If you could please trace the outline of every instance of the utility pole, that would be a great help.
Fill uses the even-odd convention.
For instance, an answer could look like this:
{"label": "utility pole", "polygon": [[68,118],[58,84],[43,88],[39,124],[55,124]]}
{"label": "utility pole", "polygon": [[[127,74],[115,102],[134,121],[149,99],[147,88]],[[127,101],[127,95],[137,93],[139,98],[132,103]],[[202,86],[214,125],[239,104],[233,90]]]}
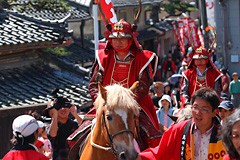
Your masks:
{"label": "utility pole", "polygon": [[203,30],[202,30],[204,38],[204,42],[205,46],[203,47],[208,48],[209,48],[209,38],[208,34],[205,29],[206,29],[206,28],[208,25],[207,18],[206,5],[206,1],[204,0],[200,0],[200,4],[201,18],[201,23],[203,27]]}
{"label": "utility pole", "polygon": [[226,46],[228,38],[228,34],[227,32],[229,28],[228,27],[227,11],[226,5],[224,4],[225,3],[221,4],[223,11],[223,25],[224,23],[223,32],[223,46],[222,44],[223,48],[222,47],[223,51],[223,60],[224,58],[223,64],[226,66],[228,66],[228,55],[227,57],[228,53],[227,46]]}

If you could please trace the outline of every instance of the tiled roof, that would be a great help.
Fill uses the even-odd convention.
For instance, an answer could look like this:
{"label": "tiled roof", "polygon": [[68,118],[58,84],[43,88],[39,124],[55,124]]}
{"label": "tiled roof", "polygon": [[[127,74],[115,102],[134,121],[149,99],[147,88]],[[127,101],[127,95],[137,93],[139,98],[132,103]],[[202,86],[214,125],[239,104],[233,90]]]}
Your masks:
{"label": "tiled roof", "polygon": [[173,29],[172,24],[171,24],[173,20],[163,20],[158,22],[152,23],[151,22],[149,19],[146,23],[150,25],[152,25],[148,28],[151,30],[150,28],[154,28],[160,31],[161,32],[165,33],[166,32]]}
{"label": "tiled roof", "polygon": [[69,63],[74,64],[78,64],[90,62],[93,62],[95,58],[95,54],[94,50],[87,49],[81,48],[79,44],[78,43],[74,43],[66,47],[65,48],[72,53],[75,53],[70,56],[65,57],[65,61],[66,59]]}
{"label": "tiled roof", "polygon": [[[90,19],[91,17],[88,10],[88,7],[84,6],[74,3],[69,2],[68,4],[71,9],[65,12],[59,12],[61,11],[55,12],[51,10],[42,10],[38,11],[33,9],[32,10],[28,10],[22,13],[18,13],[26,16],[29,17],[46,22],[57,23],[61,23],[65,21],[67,19],[79,19],[81,20],[86,19]],[[18,0],[18,3],[23,4],[27,4],[29,0]],[[13,10],[17,12],[16,9],[14,7]]]}
{"label": "tiled roof", "polygon": [[[61,65],[48,61],[41,59],[37,56],[33,56],[33,53],[24,53],[27,54],[31,54],[32,60],[35,59],[34,63],[25,63],[24,66],[11,68],[7,68],[0,70],[0,107],[22,106],[27,105],[46,103],[52,98],[51,91],[56,88],[60,88],[60,95],[64,96],[74,101],[75,105],[78,107],[87,107],[91,106],[92,102],[90,95],[89,95],[87,86],[88,84],[89,78],[76,70],[75,73],[68,70],[64,69],[64,62],[60,63]],[[14,61],[11,59],[18,59],[23,66],[24,62],[22,57],[23,53],[20,53],[18,58],[18,56],[7,55],[9,59],[5,57],[5,62],[9,62]],[[12,63],[16,64],[17,60]],[[88,52],[86,50],[82,52]]]}
{"label": "tiled roof", "polygon": [[28,12],[28,16],[7,10],[1,10],[0,17],[0,89],[0,107],[23,106],[27,105],[47,103],[51,98],[51,91],[56,88],[59,88],[60,94],[74,101],[75,105],[78,107],[88,107],[92,105],[92,101],[87,88],[89,80],[89,70],[84,65],[88,64],[89,68],[94,59],[94,50],[81,48],[79,44],[73,44],[66,48],[71,54],[66,57],[61,57],[51,54],[42,52],[39,48],[58,47],[63,47],[72,43],[71,35],[65,27],[68,16],[64,15],[59,15],[59,19],[54,20],[54,16],[50,16],[51,12],[41,12],[43,16],[44,14],[49,15],[45,20],[41,16],[38,20],[37,16],[32,16],[32,13]]}
{"label": "tiled roof", "polygon": [[173,29],[171,22],[173,21],[162,20],[164,21],[161,21],[157,23],[154,24],[155,27],[163,31],[167,31]]}
{"label": "tiled roof", "polygon": [[89,7],[92,0],[66,0],[70,2],[75,2],[75,3]]}
{"label": "tiled roof", "polygon": [[138,32],[139,33],[138,37],[137,37],[139,41],[145,41],[151,39],[153,39],[157,36],[159,35],[155,34],[157,33],[153,31],[149,31],[146,29],[143,30]]}
{"label": "tiled roof", "polygon": [[[6,11],[5,11],[0,14],[0,52],[3,51],[9,50],[7,51],[20,50],[22,46],[23,47],[28,47],[32,46],[35,48],[39,48],[46,47],[48,43],[48,45],[58,45],[66,43],[64,42],[70,43],[71,41],[71,33],[69,33],[65,27],[60,27],[59,24],[55,25],[53,25],[41,22],[34,20],[30,20],[23,16],[19,15],[19,14]],[[18,45],[18,47],[13,47],[13,45]]]}
{"label": "tiled roof", "polygon": [[[45,58],[48,59],[50,58],[53,62],[54,61],[59,64],[64,64],[69,69],[70,69],[70,67],[73,72],[77,71],[82,73],[83,75],[88,76],[93,63],[95,59],[95,54],[94,49],[84,48],[81,47],[80,42],[78,42],[74,41],[76,42],[64,48],[66,49],[66,52],[71,53],[67,56],[56,56],[51,54],[44,55]],[[88,43],[90,43],[89,41]]]}
{"label": "tiled roof", "polygon": [[[112,0],[112,2],[114,6],[114,7],[131,6],[138,6],[138,0]],[[87,6],[91,6],[90,5],[91,0],[67,0],[69,1],[73,1],[79,4]],[[147,4],[151,4],[155,2],[159,3],[163,0],[141,0],[143,5]]]}
{"label": "tiled roof", "polygon": [[[138,0],[112,0],[112,2],[115,7],[119,7],[132,6],[138,6]],[[160,2],[162,1],[160,0],[140,0],[142,1],[142,5],[149,5],[155,2],[161,3]]]}

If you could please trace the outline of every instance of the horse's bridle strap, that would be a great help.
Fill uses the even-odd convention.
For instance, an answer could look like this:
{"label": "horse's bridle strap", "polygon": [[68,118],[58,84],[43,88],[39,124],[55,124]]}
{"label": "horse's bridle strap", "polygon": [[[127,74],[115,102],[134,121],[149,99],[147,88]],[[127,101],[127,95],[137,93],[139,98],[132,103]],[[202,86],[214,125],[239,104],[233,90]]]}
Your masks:
{"label": "horse's bridle strap", "polygon": [[133,131],[126,129],[127,130],[122,130],[112,135],[111,134],[112,139],[116,136],[125,132],[130,133],[133,135],[134,138],[134,134]]}
{"label": "horse's bridle strap", "polygon": [[118,135],[125,133],[125,132],[130,133],[133,135],[134,138],[134,134],[133,131],[132,131],[128,129],[122,130],[112,135],[109,133],[109,129],[107,127],[105,119],[105,114],[106,113],[102,112],[102,116],[104,123],[104,125],[106,129],[110,143],[111,143],[110,145],[112,146],[108,147],[105,147],[97,144],[93,142],[93,132],[95,127],[95,123],[93,126],[92,124],[91,134],[91,138],[90,142],[93,147],[107,151],[112,152],[115,154],[116,154],[116,152],[114,148],[113,147],[113,138]]}
{"label": "horse's bridle strap", "polygon": [[106,113],[102,112],[103,122],[104,120],[104,125],[106,129],[108,136],[108,137],[110,141],[110,143],[113,143],[113,138],[118,135],[124,133],[124,132],[131,133],[133,136],[134,138],[134,134],[133,131],[129,130],[130,129],[121,130],[116,133],[112,135],[109,133],[109,128],[108,130],[107,125],[105,119],[105,114]]}
{"label": "horse's bridle strap", "polygon": [[92,125],[91,131],[90,135],[91,133],[90,141],[91,145],[96,148],[101,149],[103,150],[112,152],[112,147],[104,147],[93,142],[93,132],[95,127],[95,123],[94,125]]}

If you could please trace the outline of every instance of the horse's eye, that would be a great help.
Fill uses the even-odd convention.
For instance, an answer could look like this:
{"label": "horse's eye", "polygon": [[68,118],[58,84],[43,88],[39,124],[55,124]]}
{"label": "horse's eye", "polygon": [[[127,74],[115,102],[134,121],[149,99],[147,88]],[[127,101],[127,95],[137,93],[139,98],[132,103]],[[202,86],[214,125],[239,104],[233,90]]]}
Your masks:
{"label": "horse's eye", "polygon": [[111,121],[112,120],[112,116],[110,115],[105,116],[107,117],[107,120]]}

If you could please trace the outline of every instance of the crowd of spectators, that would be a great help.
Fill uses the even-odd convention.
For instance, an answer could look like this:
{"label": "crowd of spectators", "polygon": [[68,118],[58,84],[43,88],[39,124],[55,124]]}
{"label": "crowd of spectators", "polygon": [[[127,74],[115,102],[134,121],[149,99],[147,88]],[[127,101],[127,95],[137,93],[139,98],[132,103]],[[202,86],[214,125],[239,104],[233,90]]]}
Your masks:
{"label": "crowd of spectators", "polygon": [[[94,64],[92,72],[92,76],[89,85],[89,91],[94,101],[98,93],[98,83],[100,82],[104,85],[110,85],[115,83],[119,83],[125,87],[129,88],[135,81],[139,81],[135,94],[136,100],[139,104],[141,110],[139,119],[141,137],[147,145],[143,150],[142,146],[138,159],[148,160],[161,159],[194,159],[198,160],[209,159],[240,159],[240,141],[239,137],[240,119],[239,109],[240,99],[240,81],[237,72],[233,72],[230,79],[228,69],[224,67],[220,69],[216,67],[208,50],[202,46],[194,50],[191,47],[187,48],[187,54],[182,56],[178,47],[172,52],[170,50],[158,68],[156,64],[157,58],[155,53],[146,50],[142,50],[141,46],[137,41],[135,31],[128,22],[121,20],[114,25],[116,25],[113,30],[107,30],[106,37],[108,40],[106,48],[98,52],[98,60]],[[13,147],[3,158],[3,160],[17,159],[18,160],[43,160],[47,159],[58,160],[68,160],[70,148],[67,142],[67,138],[82,124],[82,120],[77,112],[77,108],[67,99],[63,97],[56,97],[49,104],[46,111],[51,120],[49,124],[44,123],[36,113],[32,112],[25,115],[20,115],[14,120],[12,125],[13,133]],[[155,77],[156,81],[151,84],[157,69],[161,70],[161,77]],[[159,129],[164,126],[164,133]],[[94,108],[88,113],[94,113]]]}

